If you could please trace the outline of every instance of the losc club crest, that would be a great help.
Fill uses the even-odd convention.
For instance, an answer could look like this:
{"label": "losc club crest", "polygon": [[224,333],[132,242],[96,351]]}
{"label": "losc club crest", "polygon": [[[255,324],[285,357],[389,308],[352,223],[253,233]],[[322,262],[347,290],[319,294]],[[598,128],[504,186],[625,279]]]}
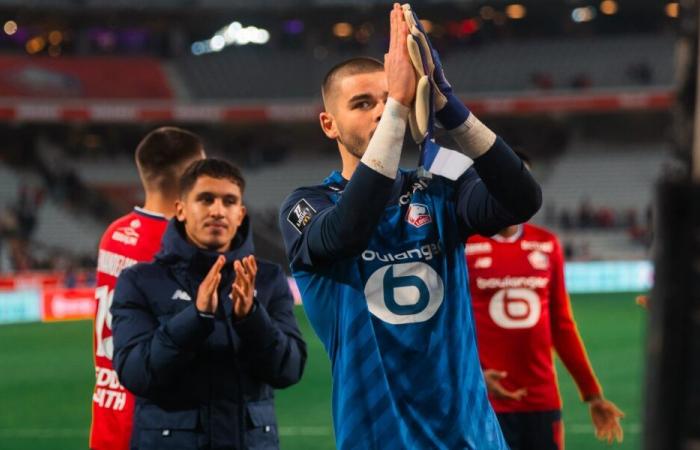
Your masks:
{"label": "losc club crest", "polygon": [[406,221],[410,224],[417,228],[421,227],[432,222],[432,218],[428,209],[426,205],[414,203],[410,204],[406,216]]}

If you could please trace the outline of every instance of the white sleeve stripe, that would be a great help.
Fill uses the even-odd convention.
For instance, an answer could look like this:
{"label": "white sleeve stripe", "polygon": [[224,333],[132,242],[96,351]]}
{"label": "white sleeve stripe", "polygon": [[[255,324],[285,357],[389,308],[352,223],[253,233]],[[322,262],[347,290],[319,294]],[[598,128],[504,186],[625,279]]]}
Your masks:
{"label": "white sleeve stripe", "polygon": [[431,165],[428,169],[431,173],[447,178],[454,181],[462,175],[473,163],[472,159],[460,152],[441,147]]}

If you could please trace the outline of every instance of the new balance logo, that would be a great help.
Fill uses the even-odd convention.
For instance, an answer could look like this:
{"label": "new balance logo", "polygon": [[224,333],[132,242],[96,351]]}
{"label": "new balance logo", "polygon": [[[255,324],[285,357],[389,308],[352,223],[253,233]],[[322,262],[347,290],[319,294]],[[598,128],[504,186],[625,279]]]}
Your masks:
{"label": "new balance logo", "polygon": [[173,300],[178,300],[191,301],[191,298],[188,293],[182,290],[178,289],[179,290],[176,290],[172,297]]}

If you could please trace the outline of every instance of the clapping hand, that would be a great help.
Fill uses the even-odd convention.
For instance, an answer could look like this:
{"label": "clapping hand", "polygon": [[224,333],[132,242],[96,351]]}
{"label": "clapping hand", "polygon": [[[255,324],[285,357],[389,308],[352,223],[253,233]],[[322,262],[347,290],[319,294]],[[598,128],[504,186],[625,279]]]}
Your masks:
{"label": "clapping hand", "polygon": [[199,312],[207,314],[214,314],[218,305],[218,288],[221,278],[221,274],[220,272],[225,263],[225,259],[223,256],[219,256],[204,279],[199,286],[196,301],[196,307]]}
{"label": "clapping hand", "polygon": [[253,305],[255,290],[255,279],[257,272],[257,264],[254,256],[250,255],[234,262],[234,269],[236,276],[232,287],[231,296],[233,303],[233,314],[235,319],[239,320],[247,316],[250,312]]}

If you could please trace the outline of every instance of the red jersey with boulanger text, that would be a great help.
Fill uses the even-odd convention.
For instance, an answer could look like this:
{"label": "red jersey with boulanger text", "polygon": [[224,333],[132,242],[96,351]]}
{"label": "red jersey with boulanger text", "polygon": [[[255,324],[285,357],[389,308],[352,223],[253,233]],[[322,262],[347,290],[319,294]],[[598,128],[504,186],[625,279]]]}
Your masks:
{"label": "red jersey with boulanger text", "polygon": [[529,412],[561,409],[561,404],[553,361],[554,349],[573,377],[583,398],[602,393],[577,330],[564,280],[564,261],[560,243],[554,234],[537,226],[525,224],[511,238],[473,236],[468,239],[465,250],[467,260],[480,359],[483,368],[508,372],[501,383],[508,390],[527,389],[527,395],[520,401],[490,398],[495,412]]}
{"label": "red jersey with boulanger text", "polygon": [[89,445],[92,450],[128,450],[132,427],[132,420],[134,405],[134,398],[118,381],[117,375],[112,366],[113,348],[111,327],[112,317],[110,309],[117,278],[122,270],[139,262],[150,262],[160,248],[162,236],[168,223],[166,217],[136,207],[132,212],[114,221],[106,230],[99,244],[95,297],[97,304],[93,335],[96,381],[92,405],[92,422]]}

